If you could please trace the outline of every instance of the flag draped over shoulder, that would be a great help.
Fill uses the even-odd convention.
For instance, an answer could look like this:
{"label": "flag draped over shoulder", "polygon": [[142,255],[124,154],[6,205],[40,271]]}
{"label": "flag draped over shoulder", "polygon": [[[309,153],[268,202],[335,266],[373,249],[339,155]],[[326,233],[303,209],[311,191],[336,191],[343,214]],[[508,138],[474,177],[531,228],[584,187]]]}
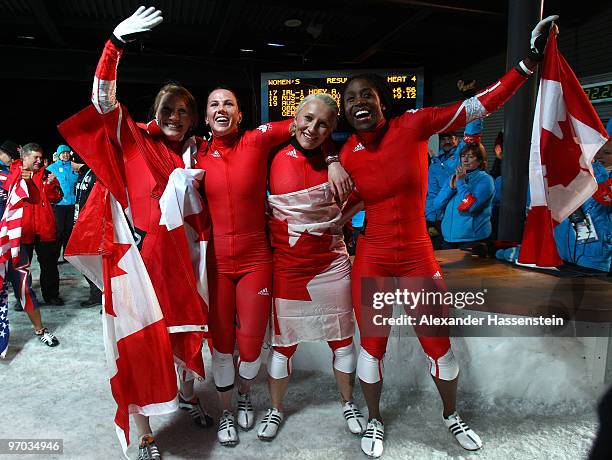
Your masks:
{"label": "flag draped over shoulder", "polygon": [[3,280],[4,278],[6,264],[11,258],[14,264],[18,264],[19,260],[19,247],[21,236],[24,200],[29,197],[28,188],[25,180],[20,179],[11,182],[7,181],[7,183],[10,187],[5,210],[0,221],[0,263],[2,266],[0,273]]}
{"label": "flag draped over shoulder", "polygon": [[23,210],[23,202],[29,195],[27,186],[25,180],[21,179],[9,181],[4,177],[4,181],[9,188],[6,206],[0,221],[0,339],[0,357],[4,357],[7,353],[9,337],[8,302],[7,290],[1,288],[5,283],[5,279],[9,261],[12,260],[14,265],[18,266],[22,224]]}
{"label": "flag draped over shoulder", "polygon": [[529,182],[531,201],[526,223],[518,262],[540,266],[557,266],[562,264],[555,245],[553,227],[570,215],[594,193],[597,187],[591,164],[596,153],[607,140],[607,134],[594,109],[569,65],[558,49],[555,33],[551,32],[546,48],[536,105],[532,134],[529,168]]}
{"label": "flag draped over shoulder", "polygon": [[[178,408],[175,364],[186,375],[202,377],[204,373],[201,346],[206,327],[208,288],[200,281],[206,278],[205,265],[200,267],[200,260],[204,260],[209,231],[206,205],[195,189],[203,175],[203,171],[183,171],[171,174],[174,163],[163,164],[155,157],[156,141],[132,121],[124,107],[101,116],[90,106],[59,125],[60,132],[97,175],[98,180],[79,215],[65,254],[65,258],[102,289],[104,302],[103,332],[112,393],[117,405],[115,423],[118,436],[125,452],[129,443],[129,414],[137,413],[148,416],[169,413]],[[144,188],[147,203],[130,203],[130,185]],[[147,233],[141,233],[134,224],[137,212],[152,224]],[[169,198],[160,213],[159,190]],[[130,161],[139,161],[148,171],[134,167]],[[186,177],[182,182],[168,177]],[[130,174],[135,175],[137,180],[130,182]],[[196,245],[199,253],[189,252]],[[182,279],[179,284],[173,276]]]}

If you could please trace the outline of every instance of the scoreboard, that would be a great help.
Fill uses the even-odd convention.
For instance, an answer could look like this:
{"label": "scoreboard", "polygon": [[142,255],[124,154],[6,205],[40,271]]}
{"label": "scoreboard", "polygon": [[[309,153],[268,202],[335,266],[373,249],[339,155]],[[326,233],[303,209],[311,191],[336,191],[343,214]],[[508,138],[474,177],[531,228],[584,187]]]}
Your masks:
{"label": "scoreboard", "polygon": [[421,67],[410,69],[366,69],[333,71],[335,70],[278,72],[261,74],[261,122],[276,121],[294,116],[296,107],[303,98],[312,93],[323,92],[330,94],[340,106],[340,96],[343,85],[352,76],[365,73],[374,73],[383,77],[389,86],[396,106],[403,111],[416,108],[421,108],[423,104],[423,72]]}
{"label": "scoreboard", "polygon": [[606,82],[583,85],[583,89],[585,92],[591,103],[595,104],[596,103],[607,102],[612,101],[612,81],[604,81]]}

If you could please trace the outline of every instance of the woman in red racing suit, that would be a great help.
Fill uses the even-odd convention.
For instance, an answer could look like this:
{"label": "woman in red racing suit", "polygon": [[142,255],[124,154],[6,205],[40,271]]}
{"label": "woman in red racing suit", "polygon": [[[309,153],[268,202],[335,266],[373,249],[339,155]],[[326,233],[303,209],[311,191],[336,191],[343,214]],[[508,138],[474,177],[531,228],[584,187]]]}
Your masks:
{"label": "woman in red racing suit", "polygon": [[[384,428],[379,407],[383,375],[382,361],[386,350],[389,329],[372,325],[376,312],[371,301],[362,298],[362,279],[367,278],[412,278],[413,283],[428,279],[443,289],[442,274],[434,255],[432,245],[426,229],[424,204],[427,190],[428,164],[427,146],[429,137],[435,133],[451,131],[475,119],[484,117],[501,106],[512,96],[533,72],[539,54],[535,52],[536,44],[543,51],[543,45],[535,40],[555,17],[550,17],[537,25],[532,36],[533,53],[495,83],[471,98],[447,106],[410,110],[398,117],[389,119],[385,114],[391,103],[386,83],[376,75],[366,74],[350,78],[342,94],[343,115],[355,131],[341,149],[341,162],[354,181],[357,192],[364,202],[368,223],[358,246],[352,274],[352,299],[361,337],[361,350],[358,358],[357,371],[368,407],[369,421],[361,443],[362,451],[372,457],[379,457],[383,451]],[[419,335],[419,340],[428,359],[431,374],[442,399],[444,423],[464,449],[477,450],[483,445],[480,439],[457,414],[455,406],[459,368],[446,333],[435,336]]]}
{"label": "woman in red racing suit", "polygon": [[[264,124],[253,130],[241,131],[242,114],[237,96],[232,90],[219,87],[210,93],[207,100],[206,122],[212,133],[212,139],[198,152],[197,167],[205,170],[204,186],[212,222],[212,238],[208,254],[208,265],[210,296],[210,325],[213,345],[212,358],[214,379],[223,409],[218,431],[219,442],[226,446],[234,446],[239,442],[231,406],[235,375],[233,353],[236,342],[239,353],[237,367],[239,377],[237,423],[245,431],[254,425],[254,412],[249,393],[252,381],[259,371],[261,349],[270,313],[272,290],[272,255],[266,231],[266,184],[269,153],[273,147],[290,139],[293,129],[293,119]],[[342,188],[347,190],[346,178],[341,178]]]}

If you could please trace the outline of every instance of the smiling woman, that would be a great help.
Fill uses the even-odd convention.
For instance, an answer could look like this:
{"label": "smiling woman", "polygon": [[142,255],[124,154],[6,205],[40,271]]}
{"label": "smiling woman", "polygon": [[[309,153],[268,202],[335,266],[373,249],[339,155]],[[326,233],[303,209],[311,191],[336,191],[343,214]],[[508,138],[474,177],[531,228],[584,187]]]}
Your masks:
{"label": "smiling woman", "polygon": [[154,102],[153,111],[155,115],[155,119],[161,130],[168,140],[174,142],[179,142],[184,140],[189,132],[197,125],[198,117],[197,103],[192,94],[185,88],[176,84],[167,84],[159,90]]}
{"label": "smiling woman", "polygon": [[326,161],[321,146],[330,136],[337,122],[338,108],[333,98],[326,93],[308,95],[296,108],[296,132],[294,138],[275,153],[270,166],[268,203],[270,211],[269,227],[273,249],[274,269],[272,331],[271,338],[273,349],[268,356],[268,369],[271,404],[258,429],[259,438],[266,441],[274,439],[284,418],[283,400],[289,383],[292,359],[299,343],[325,340],[333,352],[333,370],[340,395],[341,410],[350,431],[359,435],[365,428],[365,419],[352,399],[356,357],[353,341],[354,325],[350,291],[350,263],[343,237],[342,225],[351,215],[343,211],[335,199],[329,185]]}
{"label": "smiling woman", "polygon": [[[180,408],[188,410],[193,422],[201,427],[212,426],[213,420],[204,409],[194,391],[194,378],[205,376],[201,348],[207,321],[206,296],[200,294],[201,280],[196,275],[192,261],[200,256],[190,244],[194,239],[186,236],[186,226],[182,221],[170,232],[167,213],[163,213],[160,203],[168,190],[176,194],[179,190],[172,188],[171,177],[190,177],[190,185],[183,189],[198,211],[191,216],[197,227],[206,232],[207,219],[206,208],[197,190],[191,186],[198,176],[176,170],[190,169],[202,139],[190,135],[198,119],[195,99],[187,89],[175,84],[164,85],[158,93],[153,104],[154,119],[147,123],[135,123],[125,106],[117,100],[117,69],[126,44],[162,23],[161,12],[153,8],[140,7],[133,15],[119,24],[105,45],[96,70],[90,106],[62,124],[59,131],[96,174],[98,182],[77,222],[73,236],[79,243],[104,238],[98,247],[121,240],[127,248],[120,255],[123,267],[129,254],[139,262],[130,268],[119,289],[114,274],[107,263],[108,252],[102,253],[104,273],[81,267],[83,272],[104,286],[106,331],[113,331],[106,337],[110,368],[117,368],[118,349],[123,361],[111,387],[118,406],[116,422],[122,445],[126,450],[129,437],[129,413],[133,416],[140,440],[139,459],[160,459],[160,453],[152,435],[148,416],[168,413]],[[110,222],[114,227],[110,243],[107,229],[100,230],[100,222]],[[126,329],[135,329],[140,333],[129,333],[124,337],[114,331]],[[129,238],[120,232],[121,225],[129,226]],[[140,350],[132,355],[125,350]]]}
{"label": "smiling woman", "polygon": [[[444,290],[440,266],[435,259],[425,220],[425,201],[427,189],[428,163],[427,143],[431,134],[450,131],[486,116],[504,104],[534,71],[538,60],[542,59],[548,30],[557,16],[551,16],[537,24],[531,35],[532,53],[490,87],[471,98],[447,106],[410,110],[396,117],[389,117],[390,104],[384,99],[389,87],[377,76],[361,75],[351,78],[342,92],[343,114],[355,132],[341,149],[341,162],[353,179],[363,201],[368,218],[367,229],[357,248],[352,274],[352,296],[355,314],[361,332],[361,350],[358,358],[357,371],[368,408],[369,421],[360,446],[369,457],[380,457],[383,451],[385,429],[380,410],[383,376],[382,362],[386,351],[389,331],[373,331],[367,319],[372,317],[373,305],[361,296],[363,278],[398,277],[400,283],[407,278],[433,279]],[[443,332],[437,336],[418,336],[429,363],[429,370],[443,402],[443,421],[462,447],[468,450],[479,450],[482,445],[480,438],[459,416],[456,410],[456,399],[459,365],[454,356],[448,336]],[[483,180],[482,197],[473,187],[477,181],[466,178],[458,180],[463,200],[457,211],[464,217],[477,212],[489,201],[486,188],[489,184],[492,198],[492,178]],[[465,157],[464,167],[475,167],[476,160]],[[470,173],[474,178],[487,175],[485,171],[475,170]]]}

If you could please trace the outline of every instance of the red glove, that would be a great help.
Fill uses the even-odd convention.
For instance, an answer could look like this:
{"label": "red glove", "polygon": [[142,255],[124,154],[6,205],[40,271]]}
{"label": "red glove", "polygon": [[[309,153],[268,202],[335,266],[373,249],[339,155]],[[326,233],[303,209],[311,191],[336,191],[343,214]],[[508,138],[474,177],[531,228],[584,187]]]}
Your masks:
{"label": "red glove", "polygon": [[606,182],[598,184],[598,189],[593,195],[593,197],[596,201],[605,206],[612,206],[612,178],[608,178]]}

